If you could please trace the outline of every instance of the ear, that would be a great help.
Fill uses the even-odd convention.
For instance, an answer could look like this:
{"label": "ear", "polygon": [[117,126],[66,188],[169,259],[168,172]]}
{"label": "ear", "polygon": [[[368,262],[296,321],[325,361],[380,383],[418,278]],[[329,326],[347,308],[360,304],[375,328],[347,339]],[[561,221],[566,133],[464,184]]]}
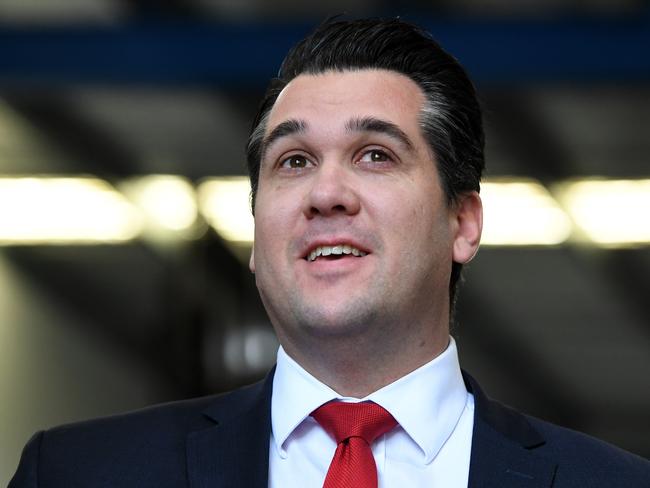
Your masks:
{"label": "ear", "polygon": [[482,231],[483,217],[482,201],[479,195],[475,190],[464,194],[460,196],[453,213],[455,220],[455,233],[453,245],[453,261],[459,263],[465,263],[470,261],[474,256],[478,250]]}
{"label": "ear", "polygon": [[254,244],[253,247],[251,249],[251,253],[249,263],[249,270],[253,273],[255,273],[254,251]]}

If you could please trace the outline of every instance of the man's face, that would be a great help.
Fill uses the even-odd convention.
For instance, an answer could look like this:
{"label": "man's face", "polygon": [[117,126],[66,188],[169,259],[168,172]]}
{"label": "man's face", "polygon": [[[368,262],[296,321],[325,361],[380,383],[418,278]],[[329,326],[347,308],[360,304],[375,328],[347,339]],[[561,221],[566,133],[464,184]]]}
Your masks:
{"label": "man's face", "polygon": [[276,101],[267,123],[255,211],[255,243],[251,264],[263,302],[284,347],[298,344],[303,338],[335,334],[351,336],[367,333],[401,335],[411,328],[448,322],[448,288],[452,259],[468,260],[458,253],[460,236],[457,212],[447,206],[434,159],[422,135],[418,119],[425,97],[413,80],[392,71],[361,70],[298,76],[287,85]]}

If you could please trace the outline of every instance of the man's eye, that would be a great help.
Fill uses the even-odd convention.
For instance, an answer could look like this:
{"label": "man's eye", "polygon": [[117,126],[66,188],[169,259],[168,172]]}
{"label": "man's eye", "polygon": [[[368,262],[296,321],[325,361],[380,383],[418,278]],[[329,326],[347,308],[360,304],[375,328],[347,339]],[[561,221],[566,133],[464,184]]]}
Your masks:
{"label": "man's eye", "polygon": [[299,169],[308,167],[310,165],[310,161],[304,156],[298,155],[294,155],[285,159],[281,162],[280,167],[284,168],[295,169]]}
{"label": "man's eye", "polygon": [[372,149],[374,150],[369,150],[364,153],[360,159],[360,162],[371,163],[379,163],[388,162],[393,159],[385,152],[377,149]]}

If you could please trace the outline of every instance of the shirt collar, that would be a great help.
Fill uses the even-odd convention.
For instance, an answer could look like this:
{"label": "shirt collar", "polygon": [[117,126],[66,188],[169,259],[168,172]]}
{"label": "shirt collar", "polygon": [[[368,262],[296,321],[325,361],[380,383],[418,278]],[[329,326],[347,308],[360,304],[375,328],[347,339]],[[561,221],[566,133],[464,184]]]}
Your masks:
{"label": "shirt collar", "polygon": [[347,401],[373,401],[389,411],[404,430],[422,450],[425,464],[430,463],[453,432],[466,404],[468,394],[462,378],[455,341],[451,338],[446,350],[431,361],[403,377],[362,399],[352,399],[343,397],[308,373],[280,347],[277,356],[277,365],[273,383],[271,420],[274,440],[280,455],[287,456],[283,445],[292,432],[317,408],[327,402],[338,398]]}
{"label": "shirt collar", "polygon": [[335,391],[319,381],[288,356],[281,345],[278,351],[276,369],[273,380],[273,386],[271,404],[271,419],[273,438],[279,453],[282,457],[286,457],[286,451],[283,446],[288,437],[310,414],[314,410],[323,404],[340,397]]}

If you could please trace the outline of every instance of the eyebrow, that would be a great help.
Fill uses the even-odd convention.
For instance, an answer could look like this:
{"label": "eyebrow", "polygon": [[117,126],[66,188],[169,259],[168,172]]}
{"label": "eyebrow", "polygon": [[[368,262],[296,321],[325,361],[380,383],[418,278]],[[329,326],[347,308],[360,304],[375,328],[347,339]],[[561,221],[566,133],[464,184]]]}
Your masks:
{"label": "eyebrow", "polygon": [[279,124],[263,139],[262,144],[261,159],[263,159],[265,154],[270,146],[272,145],[280,139],[297,133],[304,133],[307,129],[307,124],[304,120],[290,119]]}
{"label": "eyebrow", "polygon": [[[350,132],[373,132],[387,135],[396,140],[404,146],[410,151],[414,151],[414,144],[404,131],[394,123],[373,117],[363,117],[349,119],[345,125],[346,130]],[[261,159],[263,159],[265,154],[272,145],[282,138],[295,134],[300,134],[305,133],[308,129],[308,125],[306,121],[297,119],[289,119],[277,125],[262,141]]]}
{"label": "eyebrow", "polygon": [[345,126],[348,131],[361,132],[372,132],[384,134],[398,141],[410,151],[414,150],[414,144],[404,131],[399,128],[396,124],[380,119],[373,117],[364,117],[362,118],[354,118],[348,121]]}

